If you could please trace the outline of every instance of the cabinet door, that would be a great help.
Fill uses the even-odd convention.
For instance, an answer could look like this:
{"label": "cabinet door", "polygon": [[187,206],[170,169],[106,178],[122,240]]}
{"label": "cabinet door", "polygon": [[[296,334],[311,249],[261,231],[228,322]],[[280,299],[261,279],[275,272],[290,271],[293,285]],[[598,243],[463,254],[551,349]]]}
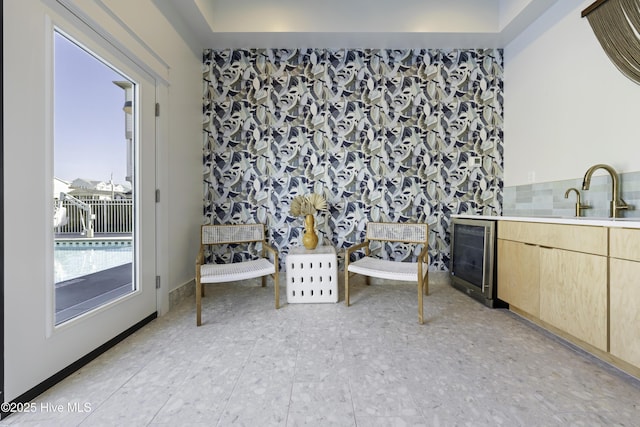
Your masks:
{"label": "cabinet door", "polygon": [[521,310],[539,318],[539,247],[523,243],[498,239],[498,298]]}
{"label": "cabinet door", "polygon": [[540,248],[540,319],[577,338],[602,350],[607,352],[607,274],[608,270],[606,257],[556,249]]}
{"label": "cabinet door", "polygon": [[640,276],[640,262],[611,259],[610,264],[610,353],[619,358],[640,368],[640,284],[637,280]]}
{"label": "cabinet door", "polygon": [[610,257],[615,258],[637,261],[640,261],[640,229],[610,228]]}

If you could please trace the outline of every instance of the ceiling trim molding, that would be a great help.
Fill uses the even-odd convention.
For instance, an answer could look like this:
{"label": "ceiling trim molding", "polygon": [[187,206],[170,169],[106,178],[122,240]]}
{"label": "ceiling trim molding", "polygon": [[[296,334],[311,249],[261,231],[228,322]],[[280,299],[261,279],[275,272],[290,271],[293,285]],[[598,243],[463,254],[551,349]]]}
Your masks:
{"label": "ceiling trim molding", "polygon": [[512,41],[559,0],[531,0],[500,29],[493,32],[330,32],[217,32],[212,29],[207,15],[213,13],[210,4],[202,0],[180,0],[180,8],[175,7],[175,0],[152,0],[154,3],[194,52],[201,54],[203,49],[248,48],[431,48],[503,48]]}

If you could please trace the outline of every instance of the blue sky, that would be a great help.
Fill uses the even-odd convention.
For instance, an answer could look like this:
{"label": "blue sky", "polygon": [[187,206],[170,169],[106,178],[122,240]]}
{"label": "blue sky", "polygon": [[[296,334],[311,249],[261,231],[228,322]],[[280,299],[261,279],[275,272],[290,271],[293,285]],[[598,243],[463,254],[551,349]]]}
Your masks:
{"label": "blue sky", "polygon": [[70,181],[77,178],[108,181],[113,173],[114,183],[125,183],[126,162],[125,114],[122,109],[125,101],[124,90],[114,84],[113,81],[127,80],[115,71],[62,36],[56,33],[55,43],[54,144],[54,175],[59,178]]}

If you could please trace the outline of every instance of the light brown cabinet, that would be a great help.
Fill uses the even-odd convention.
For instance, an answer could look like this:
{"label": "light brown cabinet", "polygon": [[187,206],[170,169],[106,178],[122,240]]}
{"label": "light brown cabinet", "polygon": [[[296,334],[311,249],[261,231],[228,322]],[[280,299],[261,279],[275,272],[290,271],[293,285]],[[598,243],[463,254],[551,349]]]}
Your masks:
{"label": "light brown cabinet", "polygon": [[539,256],[540,248],[535,245],[507,240],[498,239],[498,298],[523,311],[539,318]]}
{"label": "light brown cabinet", "polygon": [[512,309],[591,352],[639,377],[640,369],[640,229],[615,227],[517,221],[500,221],[498,225],[498,297],[509,303]]}
{"label": "light brown cabinet", "polygon": [[610,337],[610,353],[624,361],[640,368],[640,230],[634,229],[612,228],[610,232]]}
{"label": "light brown cabinet", "polygon": [[537,245],[543,247],[548,247],[607,256],[608,252],[607,247],[607,228],[591,226],[544,223],[509,221],[500,221],[498,228],[498,238],[508,240],[515,241]]}
{"label": "light brown cabinet", "polygon": [[541,248],[540,259],[540,319],[549,324],[603,351],[607,351],[607,258],[603,256],[552,248]]}
{"label": "light brown cabinet", "polygon": [[608,236],[606,227],[503,221],[498,225],[498,297],[516,308],[603,351],[607,351],[607,270]]}

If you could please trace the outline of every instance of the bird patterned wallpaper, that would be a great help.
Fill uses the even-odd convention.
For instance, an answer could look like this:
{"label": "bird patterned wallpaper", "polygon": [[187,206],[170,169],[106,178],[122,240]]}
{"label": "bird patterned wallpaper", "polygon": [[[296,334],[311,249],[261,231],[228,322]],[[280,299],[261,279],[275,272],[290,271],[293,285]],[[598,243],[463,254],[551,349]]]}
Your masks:
{"label": "bird patterned wallpaper", "polygon": [[[449,266],[449,226],[452,213],[501,215],[503,177],[503,62],[501,49],[450,50],[290,49],[205,50],[203,57],[203,142],[204,224],[266,223],[269,242],[279,250],[283,260],[291,247],[300,245],[304,227],[304,219],[290,215],[289,206],[294,196],[315,192],[324,194],[330,210],[316,214],[316,227],[320,240],[337,248],[342,266],[343,249],[363,240],[367,221],[428,222],[429,230],[430,271],[447,271]],[[408,248],[402,245],[387,245],[381,248],[382,257],[397,260],[414,259],[421,248]],[[249,258],[248,248],[225,248],[211,256],[219,262]]]}

